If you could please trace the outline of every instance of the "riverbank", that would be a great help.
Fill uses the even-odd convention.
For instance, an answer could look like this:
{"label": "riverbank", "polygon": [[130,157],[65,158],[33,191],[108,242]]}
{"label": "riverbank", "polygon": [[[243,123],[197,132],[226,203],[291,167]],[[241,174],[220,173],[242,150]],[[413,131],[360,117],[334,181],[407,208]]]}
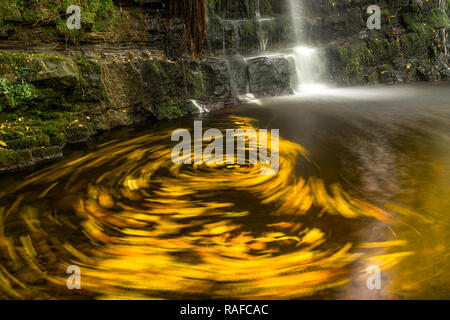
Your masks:
{"label": "riverbank", "polygon": [[65,144],[85,141],[97,132],[146,121],[158,121],[176,118],[189,114],[214,110],[239,103],[239,94],[251,93],[257,96],[271,96],[292,94],[288,60],[281,56],[245,60],[241,57],[227,60],[210,57],[203,59],[182,58],[175,61],[156,55],[145,56],[145,52],[129,51],[127,55],[116,55],[108,59],[78,59],[62,56],[53,56],[31,53],[14,53],[0,52],[0,105],[2,109],[0,115],[0,172],[15,170],[46,160],[59,157]]}
{"label": "riverbank", "polygon": [[[151,57],[134,61],[127,59],[102,60],[101,64],[96,60],[73,59],[64,57],[22,53],[0,53],[0,103],[2,110],[0,117],[1,129],[0,170],[7,171],[30,165],[36,162],[60,156],[63,147],[67,143],[84,141],[97,132],[119,126],[132,124],[153,117],[160,120],[191,112],[192,108],[186,104],[187,96],[194,98],[198,88],[192,83],[192,91],[174,81],[181,74],[191,74],[191,69],[186,73],[180,73],[170,61]],[[145,97],[148,101],[148,115],[141,108]],[[155,89],[145,88],[142,74],[145,74],[146,84],[151,84]],[[144,97],[142,92],[146,89],[148,94]]]}
{"label": "riverbank", "polygon": [[[99,132],[120,126],[126,126],[142,122],[168,120],[199,112],[206,112],[242,103],[240,98],[246,94],[256,97],[268,97],[293,94],[295,89],[295,71],[287,55],[277,55],[247,59],[242,57],[193,59],[185,58],[172,61],[160,55],[152,55],[145,51],[120,51],[120,53],[104,59],[77,59],[66,56],[53,56],[42,54],[0,52],[0,172],[7,172],[30,166],[37,163],[61,157],[64,146],[68,143],[82,142]],[[372,82],[389,84],[419,80],[438,81],[443,77],[422,78],[418,66],[411,70],[406,66],[406,78],[393,77],[380,69],[376,74],[381,81]],[[359,54],[349,50],[354,55]]]}

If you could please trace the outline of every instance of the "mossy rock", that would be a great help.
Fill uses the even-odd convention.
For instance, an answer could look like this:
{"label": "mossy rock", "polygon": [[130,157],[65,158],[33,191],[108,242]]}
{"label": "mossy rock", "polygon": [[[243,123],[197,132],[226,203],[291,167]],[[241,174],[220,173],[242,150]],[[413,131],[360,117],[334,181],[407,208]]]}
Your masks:
{"label": "mossy rock", "polygon": [[367,83],[367,84],[372,85],[378,84],[379,83],[379,79],[378,70],[377,72],[376,68],[370,68],[365,71],[365,79]]}
{"label": "mossy rock", "polygon": [[77,60],[76,63],[78,67],[79,73],[79,91],[80,89],[79,96],[82,101],[100,101],[104,99],[105,95],[101,79],[101,72],[102,72],[100,64],[94,61],[90,60]]}
{"label": "mossy rock", "polygon": [[187,99],[199,99],[207,97],[206,89],[205,76],[203,71],[199,62],[194,60],[189,60],[187,61],[183,61],[183,65],[184,71],[186,78]]}
{"label": "mossy rock", "polygon": [[377,39],[373,39],[367,40],[367,46],[370,52],[373,57],[373,61],[378,64],[388,62],[398,56],[400,52],[400,45],[395,40],[391,41],[387,39],[381,39],[375,38]]}
{"label": "mossy rock", "polygon": [[73,143],[85,142],[89,138],[95,134],[95,130],[93,126],[87,125],[82,125],[77,125],[70,127],[65,130],[65,135],[68,142]]}
{"label": "mossy rock", "polygon": [[184,102],[174,102],[171,104],[159,105],[150,109],[156,119],[161,120],[168,120],[180,117],[184,115],[194,113],[195,109],[192,105],[188,103],[183,101]]}
{"label": "mossy rock", "polygon": [[16,168],[20,166],[26,166],[33,162],[33,158],[31,150],[23,150],[15,151],[17,150],[0,149],[0,172],[9,169]]}
{"label": "mossy rock", "polygon": [[18,169],[32,165],[40,162],[58,158],[62,157],[62,148],[55,146],[49,147],[41,147],[23,150],[14,150],[0,149],[0,173],[13,170]]}
{"label": "mossy rock", "polygon": [[8,148],[9,149],[19,150],[42,146],[50,146],[50,138],[46,135],[41,133],[39,134],[34,134],[30,136],[25,136],[18,139],[10,140],[7,142]]}
{"label": "mossy rock", "polygon": [[[26,26],[33,26],[33,28],[38,29],[48,26],[52,26],[52,35],[70,36],[72,40],[76,41],[88,32],[101,32],[108,31],[115,20],[117,9],[114,4],[113,0],[11,0],[0,0],[0,28],[3,24],[10,23],[21,23]],[[67,8],[72,5],[76,5],[80,7],[82,12],[81,16],[82,30],[68,30],[66,22],[67,18],[66,13]]]}
{"label": "mossy rock", "polygon": [[55,146],[49,146],[51,147],[43,148],[35,148],[31,149],[31,153],[33,158],[39,160],[37,161],[49,159],[58,158],[62,156],[62,151],[61,147]]}
{"label": "mossy rock", "polygon": [[78,83],[78,72],[77,67],[71,59],[61,57],[49,56],[38,54],[27,54],[5,53],[0,53],[0,77],[12,79],[19,77],[18,73],[25,68],[27,72],[22,76],[23,80],[38,85],[46,87],[65,88],[74,88]]}
{"label": "mossy rock", "polygon": [[407,57],[428,57],[428,48],[431,44],[430,39],[422,34],[413,33],[409,33],[400,37],[400,45],[402,53]]}
{"label": "mossy rock", "polygon": [[370,54],[369,50],[365,44],[361,44],[360,46],[350,46],[342,48],[337,48],[337,59],[331,60],[338,65],[337,69],[334,73],[334,79],[337,83],[345,85],[352,85],[357,84],[362,82],[364,78],[363,75],[363,70],[364,64],[369,63],[370,59]]}
{"label": "mossy rock", "polygon": [[[169,119],[181,116],[186,113],[185,107],[188,98],[189,92],[194,95],[203,95],[204,91],[202,87],[202,79],[194,76],[188,64],[182,61],[175,63],[167,61],[150,60],[144,61],[141,65],[141,72],[144,92],[143,101],[143,105],[144,109],[149,111],[158,119]],[[198,73],[198,77],[203,76],[202,73]]]}

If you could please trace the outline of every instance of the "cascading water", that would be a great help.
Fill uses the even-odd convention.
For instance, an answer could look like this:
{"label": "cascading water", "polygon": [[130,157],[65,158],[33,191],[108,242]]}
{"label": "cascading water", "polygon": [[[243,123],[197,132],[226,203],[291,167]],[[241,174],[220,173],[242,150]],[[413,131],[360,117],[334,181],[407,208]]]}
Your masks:
{"label": "cascading water", "polygon": [[326,59],[320,49],[312,47],[306,46],[306,36],[304,32],[304,17],[305,10],[303,4],[303,0],[287,0],[289,3],[289,8],[291,12],[291,17],[295,38],[295,46],[292,51],[292,57],[295,62],[295,66],[297,77],[296,89],[303,92],[306,91],[308,92],[314,90],[320,89],[324,88],[323,79],[326,73]]}
{"label": "cascading water", "polygon": [[444,28],[442,31],[443,41],[444,51],[445,55],[448,55],[447,40],[447,28]]}
{"label": "cascading water", "polygon": [[266,21],[269,19],[265,19],[261,18],[260,7],[260,0],[255,0],[255,16],[258,27],[258,39],[260,47],[261,52],[266,52],[268,41],[268,37],[265,31],[264,30],[263,25],[264,21]]}
{"label": "cascading water", "polygon": [[300,13],[304,12],[304,11],[301,0],[288,0],[289,4],[289,7],[291,15],[292,24],[295,36],[296,41],[299,42],[304,42],[302,29],[303,27],[303,20],[301,15],[300,17]]}
{"label": "cascading water", "polygon": [[[447,27],[445,27],[442,29],[442,33],[444,50],[445,55],[449,54],[448,53],[447,42]],[[445,14],[447,11],[447,2],[444,0],[440,0],[439,3],[439,9]]]}
{"label": "cascading water", "polygon": [[324,63],[325,59],[319,49],[305,46],[298,46],[293,49],[292,55],[295,62],[297,83],[296,84],[297,90],[302,91],[309,91],[318,89],[322,89],[325,85],[323,83],[323,79],[326,72],[326,64]]}
{"label": "cascading water", "polygon": [[[216,25],[220,25],[221,29],[215,29],[221,33],[222,58],[225,62],[229,78],[230,95],[245,100],[251,99],[253,101],[259,96],[263,96],[270,92],[276,95],[288,94],[293,92],[311,92],[323,89],[325,76],[327,74],[324,51],[307,45],[311,41],[305,29],[307,14],[304,8],[304,0],[285,0],[289,11],[285,13],[287,17],[286,21],[280,21],[278,16],[271,16],[265,2],[254,0],[244,5],[247,11],[244,16],[231,11],[224,16],[215,16],[215,11],[211,10],[208,14],[215,19]],[[286,38],[281,43],[278,38],[287,36],[281,31],[280,26],[289,28],[290,23],[294,41],[286,42]],[[288,61],[288,72],[281,65],[272,64],[281,57]],[[257,65],[253,73],[240,72],[250,63]],[[270,80],[266,79],[261,70],[268,70],[268,77],[274,77]],[[241,61],[241,65],[233,63],[233,59]],[[246,86],[242,83],[242,79],[247,82]],[[274,89],[270,88],[272,79]],[[285,81],[287,72],[289,79]],[[283,14],[277,11],[278,15]]]}

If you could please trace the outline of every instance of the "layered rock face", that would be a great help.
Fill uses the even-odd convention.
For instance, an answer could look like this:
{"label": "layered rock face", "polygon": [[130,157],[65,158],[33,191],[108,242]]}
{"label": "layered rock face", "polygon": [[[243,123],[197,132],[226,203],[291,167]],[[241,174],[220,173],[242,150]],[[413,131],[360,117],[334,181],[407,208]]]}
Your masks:
{"label": "layered rock face", "polygon": [[[251,55],[284,50],[300,44],[320,48],[326,51],[326,61],[329,71],[328,80],[335,84],[345,86],[350,85],[383,83],[387,84],[412,81],[427,81],[448,80],[450,72],[448,50],[450,23],[450,0],[375,1],[365,0],[319,0],[243,1],[223,0],[210,3],[210,23],[208,31],[208,49],[216,55]],[[378,5],[381,10],[381,30],[369,30],[366,23],[370,15],[367,10],[370,5]],[[293,16],[299,20],[298,25],[292,22]]]}
{"label": "layered rock face", "polygon": [[215,80],[223,78],[222,70],[212,67],[214,63],[186,59],[174,62],[157,58],[139,59],[127,61],[99,61],[57,57],[35,54],[0,53],[0,101],[2,120],[0,159],[0,170],[29,165],[38,160],[60,155],[62,147],[68,142],[84,141],[98,130],[107,130],[113,127],[132,124],[150,118],[160,120],[173,118],[197,111],[189,101],[209,97],[217,100],[231,97],[230,88]]}
{"label": "layered rock face", "polygon": [[221,1],[208,1],[208,22],[207,49],[210,54],[219,55],[252,55],[259,54],[265,51],[271,51],[285,49],[293,39],[292,25],[291,20],[286,14],[288,9],[286,1],[275,1],[253,0],[247,1],[231,0]]}
{"label": "layered rock face", "polygon": [[358,1],[335,1],[336,5],[331,7],[324,1],[311,2],[311,11],[323,15],[321,19],[310,22],[311,37],[316,43],[327,43],[328,62],[332,81],[341,85],[350,85],[372,83],[399,83],[413,81],[428,81],[449,80],[450,70],[448,50],[450,23],[450,1],[435,0],[425,1],[418,0],[410,1],[377,1],[377,5],[381,7],[381,30],[368,30],[366,24],[367,16],[367,7],[374,3],[366,0]]}
{"label": "layered rock face", "polygon": [[101,61],[49,56],[38,54],[0,53],[0,101],[2,120],[0,159],[0,171],[7,170],[29,165],[41,160],[61,156],[61,151],[65,144],[84,141],[96,132],[151,119],[161,120],[176,118],[186,114],[200,112],[198,104],[217,109],[236,102],[233,97],[252,91],[257,96],[290,94],[289,72],[286,60],[282,57],[251,59],[247,62],[242,59],[228,60],[209,58],[201,60],[181,59],[176,62],[159,58],[133,59],[113,61],[109,60]]}
{"label": "layered rock face", "polygon": [[289,63],[286,58],[280,56],[278,57],[262,57],[253,59],[248,61],[249,85],[249,91],[258,96],[271,96],[288,95],[293,93],[291,86],[290,77],[291,71]]}

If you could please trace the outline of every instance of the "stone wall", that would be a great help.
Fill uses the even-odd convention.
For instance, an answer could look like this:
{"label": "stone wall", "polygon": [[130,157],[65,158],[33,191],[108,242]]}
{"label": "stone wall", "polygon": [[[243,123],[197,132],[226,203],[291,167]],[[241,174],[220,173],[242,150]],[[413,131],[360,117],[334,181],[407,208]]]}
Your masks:
{"label": "stone wall", "polygon": [[280,50],[287,47],[292,40],[291,21],[286,15],[286,1],[260,0],[257,7],[258,0],[219,0],[217,1],[208,1],[208,24],[207,49],[210,54],[221,55],[249,55],[260,53],[264,49],[268,51]]}
{"label": "stone wall", "polygon": [[176,63],[171,61],[153,58],[116,61],[75,60],[69,58],[30,54],[0,53],[0,171],[29,165],[38,161],[60,156],[65,143],[84,141],[100,130],[107,130],[113,127],[131,124],[148,119],[162,120],[180,116],[196,111],[188,100],[206,96],[205,85],[202,74],[201,64],[196,61],[180,61]]}
{"label": "stone wall", "polygon": [[[383,83],[391,84],[413,81],[429,81],[450,80],[450,75],[448,49],[446,56],[445,49],[448,44],[448,33],[450,29],[450,1],[431,0],[427,1],[416,0],[412,1],[371,1],[365,0],[347,1],[341,0],[333,1],[334,6],[330,6],[327,0],[308,1],[310,14],[316,15],[314,19],[309,19],[306,27],[310,33],[311,42],[326,47],[331,81],[339,85],[349,85]],[[368,16],[367,7],[373,4],[380,5],[382,12],[381,30],[368,30],[366,24]]]}
{"label": "stone wall", "polygon": [[[450,28],[450,0],[432,0],[376,0],[296,0],[302,10],[300,30],[294,30],[292,20],[292,8],[287,0],[279,1],[260,1],[259,17],[255,5],[258,1],[210,0],[208,39],[208,47],[211,53],[224,56],[262,54],[263,48],[267,52],[281,52],[285,49],[296,45],[295,33],[303,35],[301,41],[304,45],[322,48],[326,51],[326,56],[331,82],[338,85],[351,85],[381,83],[391,84],[400,82],[449,80],[449,56],[444,54]],[[368,30],[366,23],[369,16],[366,9],[374,3],[382,8],[382,30]],[[262,49],[261,40],[264,45]]]}
{"label": "stone wall", "polygon": [[163,120],[175,118],[213,108],[219,108],[236,103],[236,96],[250,92],[258,96],[291,94],[288,64],[283,57],[252,59],[245,61],[241,58],[236,58],[230,61],[216,58],[197,60],[186,58],[173,61],[161,58],[138,58],[118,60],[96,60],[76,59],[38,54],[0,53],[0,171],[29,165],[41,160],[61,155],[61,150],[67,142],[82,142],[100,130],[108,130],[114,127],[133,124],[145,120]]}

